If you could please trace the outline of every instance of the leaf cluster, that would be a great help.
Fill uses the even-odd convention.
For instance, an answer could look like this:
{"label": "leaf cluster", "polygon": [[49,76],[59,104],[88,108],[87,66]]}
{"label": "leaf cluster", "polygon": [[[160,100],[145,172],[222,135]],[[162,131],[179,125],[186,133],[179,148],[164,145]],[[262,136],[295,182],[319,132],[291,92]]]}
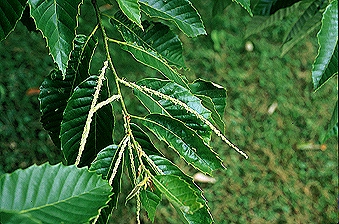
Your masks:
{"label": "leaf cluster", "polygon": [[[35,28],[43,34],[56,67],[47,75],[40,88],[41,122],[50,135],[55,145],[59,147],[65,158],[65,164],[35,166],[0,177],[1,199],[0,214],[2,223],[12,223],[24,220],[28,223],[53,223],[57,222],[78,223],[107,223],[112,212],[118,205],[122,176],[125,171],[128,175],[132,186],[125,201],[135,198],[136,204],[136,221],[140,223],[140,213],[142,208],[146,211],[150,220],[154,221],[155,211],[163,196],[169,200],[178,212],[185,223],[212,223],[213,219],[202,192],[188,175],[184,173],[161,152],[171,150],[176,153],[188,164],[208,175],[212,175],[215,170],[224,168],[221,160],[211,147],[211,138],[213,133],[242,155],[248,157],[224,136],[224,128],[223,117],[226,104],[226,89],[216,84],[201,79],[190,82],[180,74],[180,69],[186,68],[182,54],[182,44],[174,28],[192,38],[206,33],[201,17],[189,0],[145,0],[89,1],[95,14],[95,21],[89,34],[80,33],[78,28],[83,1],[79,0],[21,0],[9,1],[5,0],[0,5],[0,10],[6,13],[1,16],[0,40],[6,38],[20,19],[30,29]],[[115,59],[109,47],[115,43],[123,50],[131,54],[135,60],[159,72],[160,77],[137,80],[130,80],[120,75],[114,66]],[[147,115],[132,114],[126,106],[121,88],[129,88],[136,98],[148,111]],[[101,70],[96,74],[91,73],[90,68],[99,43],[105,50],[105,58]],[[165,142],[165,148],[157,148],[151,139]],[[119,128],[118,117],[122,117],[124,133],[116,133]],[[249,1],[236,1],[250,12]],[[119,38],[109,35],[113,30],[120,34]]]}

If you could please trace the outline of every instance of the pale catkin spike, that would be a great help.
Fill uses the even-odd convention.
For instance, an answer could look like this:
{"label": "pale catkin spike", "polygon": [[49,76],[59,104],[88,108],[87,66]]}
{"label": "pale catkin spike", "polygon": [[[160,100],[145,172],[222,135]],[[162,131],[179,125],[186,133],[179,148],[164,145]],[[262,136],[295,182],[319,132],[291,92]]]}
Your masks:
{"label": "pale catkin spike", "polygon": [[132,146],[130,142],[129,142],[128,146],[129,150],[129,155],[131,163],[130,166],[131,164],[131,168],[134,181],[133,179],[133,181],[136,186],[136,180],[137,178],[136,173],[136,169],[134,165],[135,164],[133,155]]}
{"label": "pale catkin spike", "polygon": [[103,82],[105,78],[105,74],[106,70],[108,67],[108,61],[106,61],[105,60],[104,65],[98,78],[98,81],[92,102],[87,118],[83,133],[81,138],[80,145],[77,157],[75,163],[76,166],[78,166],[80,162],[85,146],[90,130],[90,125],[92,121],[92,118],[95,112],[95,107],[97,103],[99,96],[100,90],[102,86]]}
{"label": "pale catkin spike", "polygon": [[121,96],[119,95],[114,95],[105,100],[97,104],[94,108],[94,112],[95,112],[104,106],[116,100],[120,99]]}
{"label": "pale catkin spike", "polygon": [[137,209],[136,213],[137,217],[136,216],[137,222],[139,224],[141,223],[140,218],[141,204],[140,196],[139,193],[136,195],[136,205],[137,203],[136,211]]}
{"label": "pale catkin spike", "polygon": [[130,140],[130,136],[128,135],[127,134],[119,145],[120,150],[118,156],[118,157],[113,169],[112,174],[109,180],[109,183],[112,187],[113,180],[116,174],[120,163],[125,149],[128,144],[129,140]]}
{"label": "pale catkin spike", "polygon": [[187,111],[194,114],[195,116],[201,120],[207,125],[211,128],[211,130],[227,144],[237,152],[243,156],[247,159],[248,159],[248,155],[244,152],[241,150],[224,136],[211,122],[199,114],[199,113],[192,109],[184,103],[179,100],[167,95],[157,91],[144,86],[140,86],[134,83],[126,81],[122,79],[119,79],[119,83],[120,82],[126,86],[132,88],[132,89],[136,89],[142,92],[151,94],[159,97],[163,99],[168,100],[175,104],[179,105],[185,109]]}

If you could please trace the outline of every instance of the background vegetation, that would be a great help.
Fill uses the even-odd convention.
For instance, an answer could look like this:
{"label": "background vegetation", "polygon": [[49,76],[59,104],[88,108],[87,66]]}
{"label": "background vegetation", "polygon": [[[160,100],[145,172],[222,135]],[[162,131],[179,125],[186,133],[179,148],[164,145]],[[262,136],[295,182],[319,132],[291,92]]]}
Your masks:
{"label": "background vegetation", "polygon": [[[216,148],[228,169],[215,174],[216,184],[199,184],[204,191],[216,223],[337,223],[338,219],[338,162],[337,139],[333,138],[328,140],[324,146],[319,143],[333,110],[333,103],[337,97],[336,80],[332,80],[315,94],[312,89],[311,66],[317,52],[315,33],[311,34],[310,38],[299,44],[283,57],[279,58],[284,26],[273,27],[247,39],[243,38],[246,26],[250,19],[249,13],[234,3],[220,15],[212,17],[210,1],[192,1],[201,14],[208,32],[207,36],[190,39],[179,35],[184,44],[184,56],[189,70],[182,72],[191,80],[201,78],[221,84],[228,89],[228,96],[225,120],[226,124],[226,135],[250,156],[250,160],[245,160],[239,155],[230,151],[227,146],[216,141]],[[55,148],[39,122],[39,104],[36,92],[44,77],[54,66],[40,34],[28,32],[20,22],[16,29],[0,46],[0,173],[11,172],[18,168],[24,168],[34,163],[40,164],[48,160],[55,164],[62,160],[61,153]],[[146,73],[155,75],[155,72],[137,65],[130,65],[130,61],[115,61],[117,67],[124,68],[125,76],[131,80]],[[179,219],[167,202],[163,201],[154,223],[177,223]],[[114,223],[134,223],[133,209],[134,201],[130,202],[113,214]],[[246,50],[246,44],[255,46],[252,51]],[[116,54],[124,54],[131,59],[126,53],[116,49]],[[184,170],[189,171],[187,166],[182,166]],[[145,216],[144,221],[149,222]]]}

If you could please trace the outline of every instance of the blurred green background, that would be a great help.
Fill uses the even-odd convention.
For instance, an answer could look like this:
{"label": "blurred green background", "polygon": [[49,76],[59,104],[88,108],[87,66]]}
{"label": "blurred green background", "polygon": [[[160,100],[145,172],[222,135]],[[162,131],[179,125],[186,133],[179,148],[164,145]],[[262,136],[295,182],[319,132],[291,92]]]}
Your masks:
{"label": "blurred green background", "polygon": [[[337,79],[333,79],[315,94],[312,89],[311,69],[313,61],[317,53],[316,33],[312,33],[306,40],[296,46],[284,56],[280,58],[280,47],[285,29],[284,24],[267,29],[244,40],[244,32],[251,18],[246,11],[234,3],[220,15],[212,16],[211,1],[193,1],[193,3],[201,14],[208,32],[207,36],[190,39],[179,33],[184,47],[184,56],[189,70],[180,71],[191,81],[200,78],[212,81],[226,87],[228,92],[227,105],[225,112],[226,136],[250,156],[247,161],[215,137],[213,145],[228,169],[215,172],[215,184],[197,183],[203,189],[216,223],[338,223],[338,151],[337,138],[332,138],[323,144],[319,143],[332,113],[337,95]],[[60,151],[54,146],[39,122],[40,117],[37,90],[43,79],[54,66],[41,34],[31,33],[19,22],[16,29],[0,46],[0,173],[11,172],[19,168],[25,168],[35,163],[39,164],[49,161],[53,164],[63,160]],[[157,75],[156,72],[131,61],[133,57],[112,47],[117,58],[115,62],[119,74],[132,81],[144,77]],[[124,198],[129,192],[123,192],[120,201],[122,206],[113,214],[112,223],[134,223],[135,202],[131,199],[125,207]],[[158,209],[155,223],[182,223],[174,210],[164,198]],[[172,158],[185,171],[192,175],[196,172],[178,158]],[[135,107],[133,99],[127,99],[128,105],[135,113],[144,111],[139,107]],[[123,188],[129,187],[128,179],[124,178]],[[145,223],[150,223],[143,211],[142,218]],[[253,44],[253,50],[245,48]],[[94,65],[93,70],[97,70],[99,65]]]}

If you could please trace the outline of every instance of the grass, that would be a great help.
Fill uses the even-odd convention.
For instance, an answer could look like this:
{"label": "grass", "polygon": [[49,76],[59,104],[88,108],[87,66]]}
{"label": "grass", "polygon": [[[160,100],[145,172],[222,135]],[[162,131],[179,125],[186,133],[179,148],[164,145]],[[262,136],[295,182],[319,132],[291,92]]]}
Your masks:
{"label": "grass", "polygon": [[[212,81],[226,87],[228,91],[227,106],[224,119],[226,126],[226,136],[249,154],[250,159],[245,160],[216,138],[213,144],[228,169],[215,172],[216,184],[199,184],[204,191],[216,223],[338,223],[338,163],[337,138],[332,138],[323,145],[319,143],[331,115],[337,95],[336,80],[332,80],[315,94],[312,89],[311,70],[317,49],[315,34],[296,46],[282,58],[279,57],[284,28],[271,28],[245,39],[243,37],[246,25],[250,19],[247,13],[236,4],[227,9],[222,15],[211,17],[208,2],[192,1],[201,13],[209,35],[192,39],[179,35],[184,44],[184,56],[189,70],[183,72],[191,82],[198,77]],[[62,160],[61,154],[52,144],[39,122],[39,107],[37,96],[26,91],[38,87],[53,65],[42,40],[41,35],[28,33],[22,25],[18,24],[17,30],[6,40],[0,44],[0,101],[1,105],[0,130],[0,172],[10,172],[18,168],[24,168],[34,163],[42,163],[48,160],[54,163]],[[129,62],[132,58],[125,54],[129,58],[124,61],[116,61],[118,71],[130,80],[138,79],[146,74],[157,75],[152,71],[141,66],[135,74],[136,63]],[[125,191],[121,198],[121,207],[113,214],[112,223],[135,223],[134,217],[135,207],[133,199],[124,206]],[[166,200],[160,205],[154,223],[178,223],[179,218]],[[177,158],[172,157],[182,169],[193,175],[195,171]],[[251,42],[254,47],[253,51],[246,51],[245,44]],[[145,213],[141,213],[144,221],[148,223]],[[134,103],[133,99],[128,99],[130,106]],[[268,112],[273,106],[277,106],[274,111]],[[122,188],[129,187],[127,180]],[[125,69],[131,65],[133,69]],[[136,113],[141,109],[135,108]]]}

